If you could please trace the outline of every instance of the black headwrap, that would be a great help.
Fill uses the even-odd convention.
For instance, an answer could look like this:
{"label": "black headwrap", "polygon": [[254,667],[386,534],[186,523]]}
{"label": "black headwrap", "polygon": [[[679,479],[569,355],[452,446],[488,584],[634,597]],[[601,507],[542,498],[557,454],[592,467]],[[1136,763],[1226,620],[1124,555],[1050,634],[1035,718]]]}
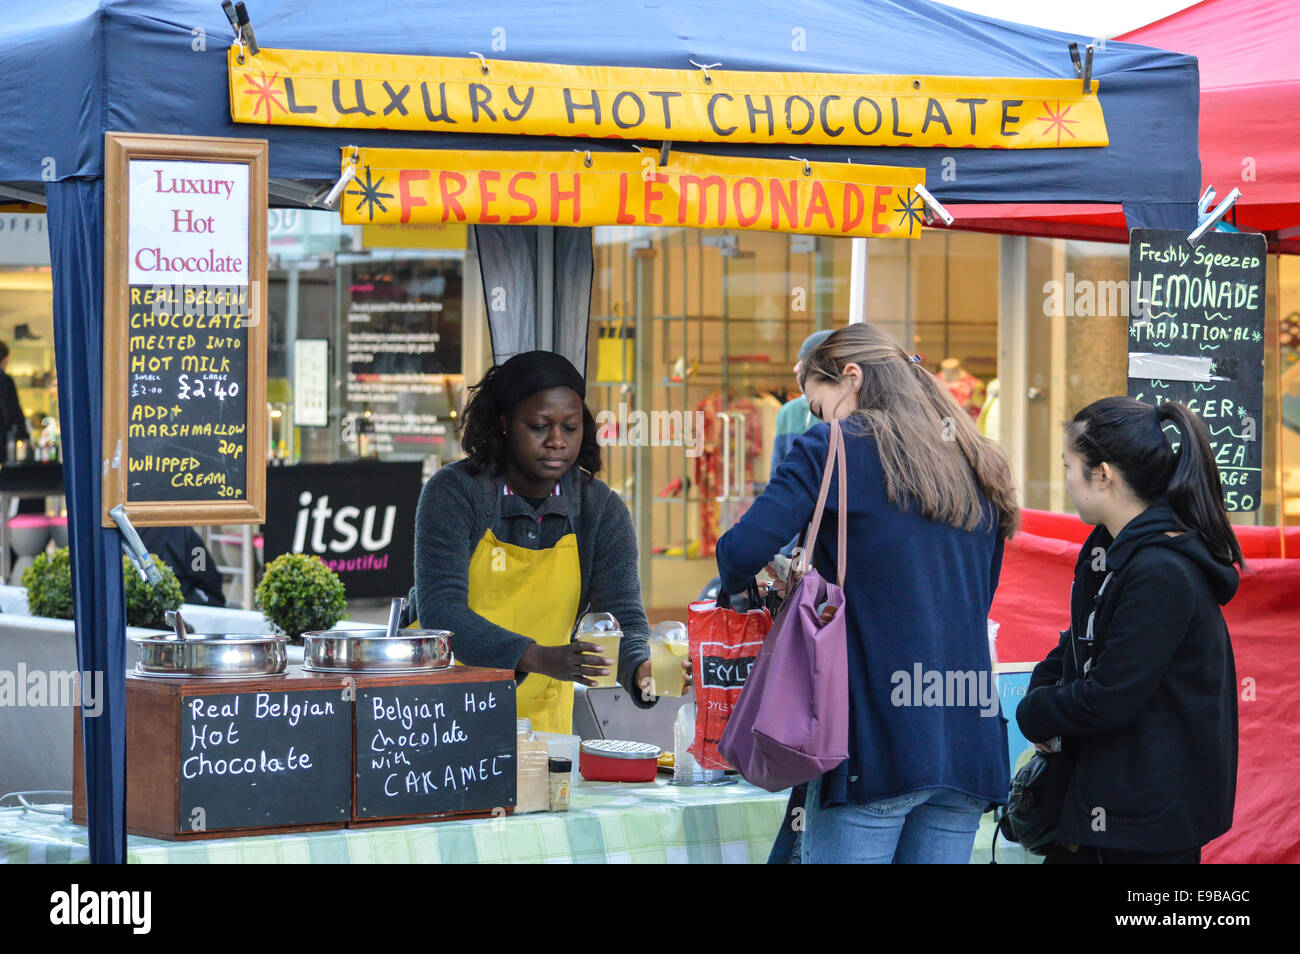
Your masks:
{"label": "black headwrap", "polygon": [[585,398],[585,380],[570,361],[561,355],[553,352],[536,350],[515,355],[497,368],[491,379],[491,388],[494,405],[503,413],[525,399],[539,392],[558,387],[566,387],[575,391],[580,398]]}

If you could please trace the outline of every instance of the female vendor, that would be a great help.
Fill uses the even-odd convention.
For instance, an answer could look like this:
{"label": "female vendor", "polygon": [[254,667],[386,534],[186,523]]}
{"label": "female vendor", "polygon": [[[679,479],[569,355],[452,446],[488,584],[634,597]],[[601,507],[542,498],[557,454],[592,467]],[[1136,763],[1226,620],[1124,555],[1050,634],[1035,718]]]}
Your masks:
{"label": "female vendor", "polygon": [[549,351],[522,352],[488,371],[473,391],[463,416],[461,439],[467,458],[438,470],[423,488],[417,512],[415,565],[417,610],[422,628],[449,629],[454,656],[463,664],[516,670],[518,716],[530,718],[535,731],[571,733],[574,683],[593,686],[595,676],[608,674],[613,661],[600,655],[597,645],[570,640],[577,620],[588,611],[610,612],[622,627],[617,678],[638,708],[648,708],[658,701],[650,692],[649,628],[641,600],[636,542],[628,508],[595,474],[601,467],[595,420],[585,404],[585,380],[567,359]]}

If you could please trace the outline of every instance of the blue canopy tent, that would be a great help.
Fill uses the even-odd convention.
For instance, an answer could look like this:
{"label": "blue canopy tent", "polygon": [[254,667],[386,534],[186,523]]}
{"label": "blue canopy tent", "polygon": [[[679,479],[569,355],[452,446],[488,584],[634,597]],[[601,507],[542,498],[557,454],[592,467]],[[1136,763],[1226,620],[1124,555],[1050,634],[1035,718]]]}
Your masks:
{"label": "blue canopy tent", "polygon": [[[626,142],[236,125],[230,122],[225,58],[233,34],[217,0],[48,0],[0,23],[0,115],[7,143],[0,157],[0,196],[47,204],[51,249],[58,376],[73,557],[79,667],[106,672],[103,713],[84,723],[91,861],[122,861],[125,847],[124,611],[117,531],[100,528],[104,169],[104,134],[108,131],[269,139],[272,206],[293,206],[338,174],[340,145],[479,149],[627,149]],[[444,2],[429,0],[250,0],[249,10],[259,43],[268,47],[457,56],[479,49],[498,59],[685,69],[691,60],[744,70],[1073,78],[1068,42],[1088,39],[975,16],[923,0],[719,0],[703,5],[685,0],[567,0]],[[1111,144],[1105,148],[1019,150],[799,147],[812,160],[927,167],[931,191],[944,202],[1123,202],[1131,226],[1193,228],[1200,176],[1197,146],[1198,74],[1195,58],[1127,44],[1108,43],[1093,62]],[[692,145],[692,151],[786,158],[789,146]]]}

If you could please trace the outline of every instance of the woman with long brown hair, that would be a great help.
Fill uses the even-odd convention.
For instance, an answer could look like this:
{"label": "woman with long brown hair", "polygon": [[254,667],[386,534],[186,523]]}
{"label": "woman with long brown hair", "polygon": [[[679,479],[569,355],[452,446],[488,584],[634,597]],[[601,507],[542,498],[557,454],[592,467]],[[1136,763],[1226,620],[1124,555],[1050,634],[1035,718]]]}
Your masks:
{"label": "woman with long brown hair", "polygon": [[[814,415],[842,422],[847,448],[847,513],[836,513],[834,486],[813,555],[814,566],[828,579],[835,579],[836,520],[847,523],[848,555],[845,575],[850,697],[849,755],[845,763],[809,784],[802,848],[804,862],[967,862],[983,810],[1007,799],[1008,767],[1006,731],[992,679],[986,620],[1000,570],[1004,542],[1018,526],[1019,509],[1009,467],[1000,449],[982,435],[933,375],[883,331],[864,323],[838,329],[804,361],[801,383]],[[761,497],[717,545],[723,589],[741,593],[777,550],[806,526],[815,506],[829,442],[829,425],[822,424],[798,438]]]}

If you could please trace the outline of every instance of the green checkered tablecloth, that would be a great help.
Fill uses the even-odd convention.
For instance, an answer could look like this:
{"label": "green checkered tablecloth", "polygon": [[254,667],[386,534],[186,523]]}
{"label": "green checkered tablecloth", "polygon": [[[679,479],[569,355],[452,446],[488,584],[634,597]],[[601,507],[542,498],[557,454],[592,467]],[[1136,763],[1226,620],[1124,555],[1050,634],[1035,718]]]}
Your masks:
{"label": "green checkered tablecloth", "polygon": [[[127,850],[129,863],[531,863],[535,862],[656,863],[764,863],[783,816],[786,799],[746,784],[680,787],[661,781],[646,784],[582,783],[572,789],[570,812],[529,814],[501,818],[178,842],[129,835]],[[8,808],[0,810],[0,862],[66,863],[87,861],[86,830],[61,817]]]}
{"label": "green checkered tablecloth", "polygon": [[[569,813],[539,813],[502,818],[179,842],[128,836],[128,863],[156,864],[188,863],[764,863],[783,817],[787,797],[742,783],[718,786],[676,787],[661,780],[647,784],[581,783],[573,788]],[[88,859],[85,828],[61,817],[19,808],[0,808],[0,863],[85,863]],[[971,859],[973,863],[988,862],[992,833],[991,815],[984,816]],[[1030,859],[1017,846],[999,844],[998,862],[1020,863]]]}

